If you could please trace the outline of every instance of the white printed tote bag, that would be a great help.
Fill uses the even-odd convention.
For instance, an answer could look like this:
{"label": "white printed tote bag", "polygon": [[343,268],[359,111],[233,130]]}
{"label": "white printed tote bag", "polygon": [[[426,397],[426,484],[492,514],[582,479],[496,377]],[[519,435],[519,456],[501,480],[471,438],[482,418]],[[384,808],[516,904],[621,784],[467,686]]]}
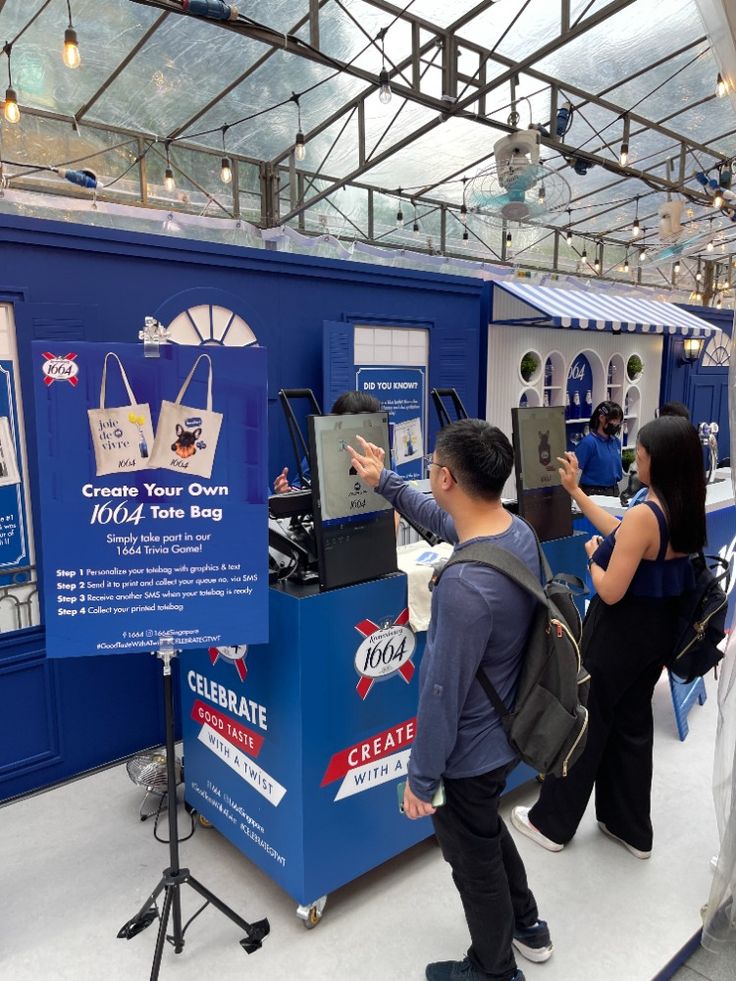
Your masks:
{"label": "white printed tote bag", "polygon": [[[213,369],[210,357],[203,354],[196,359],[174,402],[163,400],[158,422],[150,466],[186,473],[206,478],[211,476],[223,415],[212,410]],[[204,359],[208,365],[207,403],[205,410],[183,405],[182,400],[199,364]]]}
{"label": "white printed tote bag", "polygon": [[[104,359],[101,382],[99,408],[88,410],[89,424],[95,455],[97,476],[143,470],[149,468],[149,456],[153,443],[153,430],[149,404],[137,403],[128,380],[125,370],[118,356],[112,352],[108,352]],[[114,408],[105,406],[108,361],[111,357],[117,363],[129,400],[129,405]]]}

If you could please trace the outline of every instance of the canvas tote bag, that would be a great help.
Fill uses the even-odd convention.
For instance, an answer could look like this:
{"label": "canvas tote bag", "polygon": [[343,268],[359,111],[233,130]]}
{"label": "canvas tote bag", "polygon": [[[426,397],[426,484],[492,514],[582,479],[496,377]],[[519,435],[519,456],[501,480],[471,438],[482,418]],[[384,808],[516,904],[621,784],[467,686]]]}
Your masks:
{"label": "canvas tote bag", "polygon": [[[118,356],[111,351],[105,355],[102,373],[99,408],[88,410],[89,424],[95,455],[97,476],[148,469],[149,455],[153,442],[153,430],[149,405],[136,402],[124,368]],[[105,406],[106,396],[107,368],[110,357],[117,362],[129,400],[129,405],[114,408]]]}
{"label": "canvas tote bag", "polygon": [[[223,415],[212,410],[213,369],[210,357],[203,354],[196,359],[174,402],[163,400],[157,427],[150,466],[186,473],[210,479]],[[183,405],[182,400],[199,364],[203,359],[208,365],[207,409],[201,409]]]}

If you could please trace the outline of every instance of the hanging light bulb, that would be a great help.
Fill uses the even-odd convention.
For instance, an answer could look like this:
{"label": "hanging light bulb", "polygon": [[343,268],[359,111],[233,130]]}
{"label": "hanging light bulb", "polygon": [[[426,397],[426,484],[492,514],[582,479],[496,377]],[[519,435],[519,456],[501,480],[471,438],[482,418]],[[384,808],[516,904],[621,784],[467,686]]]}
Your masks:
{"label": "hanging light bulb", "polygon": [[628,163],[629,155],[629,146],[628,142],[623,142],[621,145],[619,157],[619,162],[621,167],[626,167]]}
{"label": "hanging light bulb", "polygon": [[70,69],[75,69],[79,67],[81,62],[76,31],[70,26],[65,31],[64,37],[63,58],[63,62],[66,67]]}
{"label": "hanging light bulb", "polygon": [[594,271],[596,274],[600,273],[601,267],[600,261],[597,257],[594,262]]}
{"label": "hanging light bulb", "polygon": [[300,129],[296,135],[295,140],[294,153],[296,161],[303,161],[306,156],[305,138],[303,133]]}
{"label": "hanging light bulb", "polygon": [[713,198],[713,206],[717,209],[723,208],[724,201],[723,194],[717,190]]}
{"label": "hanging light bulb", "polygon": [[420,233],[420,228],[417,220],[415,219],[414,221],[412,230],[415,237],[419,237]]}
{"label": "hanging light bulb", "polygon": [[467,222],[467,209],[465,203],[463,202],[460,208],[460,221],[464,226]]}
{"label": "hanging light bulb", "polygon": [[164,185],[165,189],[169,192],[173,192],[176,186],[172,168],[168,166],[165,171],[164,181]]}
{"label": "hanging light bulb", "polygon": [[466,228],[463,233],[462,237],[463,245],[467,247],[467,246],[469,242],[469,234],[467,228]]}
{"label": "hanging light bulb", "polygon": [[11,86],[6,89],[3,111],[5,120],[11,124],[17,124],[20,120],[20,112],[17,101],[17,95],[15,91]]}
{"label": "hanging light bulb", "polygon": [[716,299],[715,304],[716,309],[721,309],[722,307],[722,300],[720,294],[719,294]]}
{"label": "hanging light bulb", "polygon": [[587,263],[587,251],[584,245],[580,258],[583,263]]}
{"label": "hanging light bulb", "polygon": [[647,247],[643,247],[640,252],[639,257],[639,262],[641,263],[645,261],[647,257],[648,253]]}
{"label": "hanging light bulb", "polygon": [[568,246],[571,246],[573,242],[573,235],[572,231],[569,227],[566,234],[566,242]]}
{"label": "hanging light bulb", "polygon": [[379,101],[383,104],[387,104],[391,102],[392,94],[388,71],[383,67],[379,74]]}
{"label": "hanging light bulb", "polygon": [[511,231],[508,231],[505,238],[506,246],[509,247],[512,245],[512,236]]}
{"label": "hanging light bulb", "polygon": [[544,183],[542,183],[539,188],[538,193],[538,200],[540,204],[545,204],[546,192]]}
{"label": "hanging light bulb", "polygon": [[720,73],[719,72],[717,76],[716,89],[716,93],[717,97],[721,98],[726,95],[728,90],[727,85]]}
{"label": "hanging light bulb", "polygon": [[696,272],[695,279],[698,284],[702,279],[702,274],[700,270],[700,269]]}
{"label": "hanging light bulb", "polygon": [[632,226],[632,230],[631,234],[632,238],[638,238],[641,233],[640,223],[638,218],[635,218]]}
{"label": "hanging light bulb", "polygon": [[396,228],[403,228],[404,222],[404,215],[399,204],[399,208],[396,214]]}
{"label": "hanging light bulb", "polygon": [[673,265],[673,272],[676,276],[680,271],[680,264],[679,260],[676,260]]}
{"label": "hanging light bulb", "polygon": [[707,246],[707,251],[713,251],[714,247],[714,243],[712,239],[708,241]]}
{"label": "hanging light bulb", "polygon": [[230,184],[232,181],[232,173],[231,162],[228,157],[222,157],[221,163],[220,180],[225,184]]}
{"label": "hanging light bulb", "polygon": [[623,268],[623,272],[628,274],[629,270],[629,263],[628,256],[626,256],[624,261]]}

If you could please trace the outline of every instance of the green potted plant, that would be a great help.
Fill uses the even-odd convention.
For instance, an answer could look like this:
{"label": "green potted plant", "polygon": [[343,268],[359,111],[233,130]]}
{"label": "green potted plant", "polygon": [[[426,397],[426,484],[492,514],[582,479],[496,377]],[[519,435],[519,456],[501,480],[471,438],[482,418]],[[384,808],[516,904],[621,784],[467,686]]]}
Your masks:
{"label": "green potted plant", "polygon": [[624,448],[622,451],[622,465],[624,472],[628,473],[635,459],[635,449],[631,448]]}
{"label": "green potted plant", "polygon": [[520,372],[522,377],[525,382],[529,382],[536,374],[539,369],[540,362],[537,356],[532,352],[527,352],[522,358],[520,364]]}
{"label": "green potted plant", "polygon": [[627,373],[628,377],[632,382],[640,376],[643,371],[643,363],[640,357],[633,353],[628,359],[627,364]]}

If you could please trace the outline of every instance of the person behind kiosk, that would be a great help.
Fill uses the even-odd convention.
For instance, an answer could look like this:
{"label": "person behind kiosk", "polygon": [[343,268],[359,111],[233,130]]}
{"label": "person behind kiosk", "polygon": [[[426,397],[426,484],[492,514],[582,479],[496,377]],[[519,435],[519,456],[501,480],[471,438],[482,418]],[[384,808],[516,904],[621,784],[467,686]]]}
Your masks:
{"label": "person behind kiosk", "polygon": [[[378,399],[366,393],[357,391],[347,391],[340,394],[333,404],[329,414],[347,414],[370,413],[382,411],[382,405]],[[294,489],[299,489],[294,485],[290,485],[288,478],[288,467],[284,467],[282,471],[274,480],[274,492],[278,494],[287,492]],[[309,473],[306,461],[303,461],[303,470],[308,478]]]}
{"label": "person behind kiosk", "polygon": [[594,786],[596,815],[601,831],[624,846],[635,857],[646,860],[651,854],[653,836],[650,812],[653,744],[652,693],[663,667],[673,652],[680,596],[695,585],[689,554],[701,550],[706,538],[705,481],[700,443],[696,430],[685,418],[661,417],[645,425],[638,435],[636,457],[639,473],[649,488],[645,504],[627,510],[621,522],[589,499],[576,483],[577,462],[573,453],[565,453],[560,472],[562,482],[584,514],[606,537],[594,536],[586,545],[595,593],[584,622],[581,658],[591,676],[588,737],[584,752],[564,780],[547,776],[535,807],[515,807],[511,821],[518,830],[549,851],[559,851],[574,837]]}
{"label": "person behind kiosk", "polygon": [[622,479],[621,443],[618,437],[624,415],[621,408],[616,402],[604,401],[595,408],[590,419],[590,431],[577,446],[575,452],[580,468],[580,486],[587,495],[618,496],[618,482]]}
{"label": "person behind kiosk", "polygon": [[[465,960],[432,963],[425,969],[428,981],[478,981],[491,977],[500,981],[523,981],[525,975],[516,967],[513,948],[536,963],[548,959],[553,949],[547,924],[539,919],[535,900],[528,886],[524,865],[498,810],[499,798],[518,758],[508,742],[501,720],[474,675],[481,664],[507,704],[513,704],[526,638],[519,626],[530,621],[534,599],[496,570],[468,562],[449,566],[432,594],[432,616],[421,666],[417,732],[411,751],[403,807],[410,820],[429,815],[463,903],[472,943]],[[529,525],[502,508],[501,491],[513,467],[513,450],[505,434],[484,420],[466,419],[449,424],[439,433],[429,465],[433,499],[406,484],[397,474],[384,469],[381,449],[359,438],[363,452],[350,451],[358,476],[385,497],[400,513],[455,545],[458,552],[482,538],[511,551],[540,577],[537,544]],[[443,780],[446,801],[436,808],[430,803]]]}

